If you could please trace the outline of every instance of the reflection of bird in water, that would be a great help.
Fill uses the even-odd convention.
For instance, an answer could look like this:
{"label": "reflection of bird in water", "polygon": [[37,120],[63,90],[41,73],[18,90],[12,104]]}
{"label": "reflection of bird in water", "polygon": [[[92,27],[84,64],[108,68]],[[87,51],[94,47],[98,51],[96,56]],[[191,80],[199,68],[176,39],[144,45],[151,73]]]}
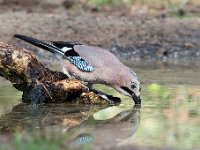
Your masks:
{"label": "reflection of bird in water", "polygon": [[133,109],[122,112],[113,118],[108,120],[100,121],[94,121],[93,127],[90,122],[89,128],[88,125],[84,126],[81,126],[81,128],[77,128],[73,129],[74,135],[71,131],[69,135],[75,137],[72,143],[77,145],[84,144],[91,144],[95,146],[96,149],[97,144],[99,146],[114,147],[129,138],[133,136],[139,126],[140,120],[140,108],[133,108]]}
{"label": "reflection of bird in water", "polygon": [[83,133],[79,134],[76,138],[73,139],[73,143],[79,145],[83,144],[87,144],[92,143],[93,139],[93,136],[91,134],[87,133]]}

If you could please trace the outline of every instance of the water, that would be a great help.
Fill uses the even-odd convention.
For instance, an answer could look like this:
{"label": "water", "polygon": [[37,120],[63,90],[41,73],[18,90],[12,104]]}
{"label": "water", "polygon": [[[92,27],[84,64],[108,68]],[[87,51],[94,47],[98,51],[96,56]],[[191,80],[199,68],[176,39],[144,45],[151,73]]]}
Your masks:
{"label": "water", "polygon": [[31,106],[28,104],[20,104],[21,93],[17,91],[4,79],[0,79],[0,99],[1,103],[0,110],[0,132],[2,136],[8,133],[12,134],[17,132],[24,133],[24,131],[29,132],[38,138],[42,136],[42,140],[51,138],[54,139],[64,135],[64,139],[62,145],[72,148],[101,149],[111,149],[115,148],[124,149],[122,148],[130,149],[133,147],[140,149],[153,147],[153,149],[158,148],[187,149],[196,149],[200,148],[200,85],[200,69],[195,65],[162,65],[164,64],[136,66],[135,70],[140,77],[142,82],[142,108],[135,108],[132,100],[117,93],[111,89],[101,86],[97,87],[117,96],[121,96],[122,100],[122,104],[107,108],[99,106],[90,106],[88,105],[78,106],[71,104],[47,104],[42,107]]}

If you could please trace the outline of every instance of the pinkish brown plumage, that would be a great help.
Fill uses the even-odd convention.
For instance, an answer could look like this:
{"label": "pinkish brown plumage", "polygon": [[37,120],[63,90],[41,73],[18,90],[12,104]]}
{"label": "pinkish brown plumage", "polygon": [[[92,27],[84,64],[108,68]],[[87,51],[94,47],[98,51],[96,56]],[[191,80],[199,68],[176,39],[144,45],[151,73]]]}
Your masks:
{"label": "pinkish brown plumage", "polygon": [[109,51],[99,47],[83,45],[78,43],[71,42],[55,41],[49,42],[51,41],[45,41],[39,40],[23,35],[14,35],[14,37],[21,39],[34,45],[54,53],[61,56],[60,57],[63,68],[63,72],[69,76],[69,77],[73,77],[89,83],[90,84],[103,84],[112,87],[121,93],[128,96],[132,97],[136,104],[141,104],[140,95],[140,83],[135,73],[129,68],[119,61],[117,57]]}

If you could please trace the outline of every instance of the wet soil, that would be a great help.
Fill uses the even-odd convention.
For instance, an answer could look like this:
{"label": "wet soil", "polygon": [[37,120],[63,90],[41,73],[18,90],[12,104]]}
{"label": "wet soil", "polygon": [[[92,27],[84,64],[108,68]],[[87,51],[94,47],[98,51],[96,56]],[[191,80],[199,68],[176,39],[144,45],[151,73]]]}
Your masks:
{"label": "wet soil", "polygon": [[[200,18],[185,18],[181,19],[176,17],[161,16],[157,17],[152,17],[143,15],[137,16],[120,14],[118,13],[107,13],[109,12],[102,13],[91,11],[80,10],[80,7],[76,7],[72,10],[67,10],[62,7],[58,9],[54,9],[53,4],[49,6],[45,5],[41,5],[40,9],[34,4],[32,8],[29,4],[17,5],[19,7],[13,7],[13,5],[1,5],[2,9],[0,16],[0,25],[1,29],[0,34],[0,41],[9,41],[14,34],[26,34],[38,38],[48,40],[78,41],[82,43],[100,46],[107,48],[122,59],[141,60],[173,60],[198,59],[200,55]],[[28,44],[23,43],[22,46],[26,48]]]}

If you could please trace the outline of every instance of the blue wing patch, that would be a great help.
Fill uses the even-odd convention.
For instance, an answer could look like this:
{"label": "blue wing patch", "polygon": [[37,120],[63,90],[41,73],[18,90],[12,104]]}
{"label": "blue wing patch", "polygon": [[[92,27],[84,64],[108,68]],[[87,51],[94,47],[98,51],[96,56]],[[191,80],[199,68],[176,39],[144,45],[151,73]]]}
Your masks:
{"label": "blue wing patch", "polygon": [[81,70],[87,72],[92,72],[94,69],[94,67],[90,65],[84,60],[79,56],[67,56],[67,58],[70,62],[76,66]]}

